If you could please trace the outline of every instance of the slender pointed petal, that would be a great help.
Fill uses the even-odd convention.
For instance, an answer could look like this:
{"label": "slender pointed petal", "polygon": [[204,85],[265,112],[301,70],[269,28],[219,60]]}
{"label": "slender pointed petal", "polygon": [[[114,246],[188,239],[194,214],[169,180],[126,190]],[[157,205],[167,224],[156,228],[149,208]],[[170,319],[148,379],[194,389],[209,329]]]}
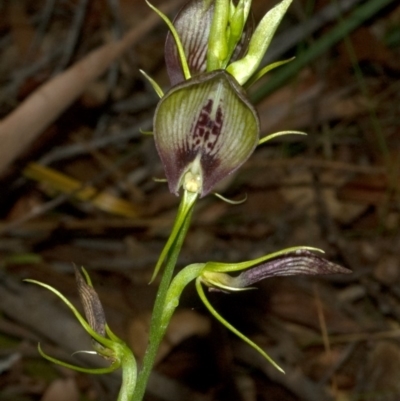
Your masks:
{"label": "slender pointed petal", "polygon": [[276,368],[280,372],[284,373],[284,371],[264,350],[246,336],[243,334],[223,318],[215,309],[210,303],[207,298],[202,287],[201,280],[197,279],[196,282],[196,289],[200,298],[211,314],[221,323],[228,329],[249,345],[258,352]]}
{"label": "slender pointed petal", "polygon": [[203,74],[176,86],[160,100],[155,113],[154,122],[154,135],[157,148],[164,167],[171,192],[177,195],[184,175],[197,160],[200,165],[201,196],[204,196],[211,191],[214,185],[241,166],[253,152],[259,140],[259,119],[255,109],[248,100],[243,90],[231,76],[221,69],[210,73]]}
{"label": "slender pointed petal", "polygon": [[248,51],[245,57],[231,64],[227,67],[227,71],[233,75],[242,86],[255,72],[268,48],[278,26],[292,1],[293,0],[283,0],[278,4],[265,15],[255,30],[250,41]]}

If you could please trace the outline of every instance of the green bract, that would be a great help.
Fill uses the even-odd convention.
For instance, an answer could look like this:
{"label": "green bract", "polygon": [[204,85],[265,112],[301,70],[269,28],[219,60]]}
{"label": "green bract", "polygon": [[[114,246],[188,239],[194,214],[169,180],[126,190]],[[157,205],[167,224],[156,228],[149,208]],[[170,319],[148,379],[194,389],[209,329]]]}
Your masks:
{"label": "green bract", "polygon": [[278,4],[265,15],[257,27],[250,41],[247,53],[243,58],[234,62],[227,67],[227,71],[234,76],[241,85],[245,84],[252,76],[256,71],[269,46],[278,26],[292,1],[293,0],[284,0]]}

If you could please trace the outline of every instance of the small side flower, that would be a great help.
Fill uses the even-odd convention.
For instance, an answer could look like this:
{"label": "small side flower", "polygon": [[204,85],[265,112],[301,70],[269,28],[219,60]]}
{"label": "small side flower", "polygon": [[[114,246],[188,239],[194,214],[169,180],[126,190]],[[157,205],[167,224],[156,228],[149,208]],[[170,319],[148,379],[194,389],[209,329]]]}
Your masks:
{"label": "small side flower", "polygon": [[44,283],[35,280],[27,279],[24,281],[46,288],[60,298],[64,303],[73,313],[83,328],[92,338],[94,351],[84,351],[82,352],[95,353],[111,362],[110,366],[105,368],[86,368],[70,364],[52,357],[48,355],[44,352],[39,343],[38,348],[40,354],[49,361],[76,371],[93,374],[100,374],[109,373],[121,367],[123,371],[123,382],[118,400],[128,400],[133,393],[135,386],[137,373],[136,362],[134,357],[131,351],[123,341],[115,335],[107,325],[103,307],[97,293],[93,287],[89,276],[86,270],[82,267],[82,274],[75,266],[75,274],[79,295],[84,309],[85,319],[69,300],[56,289]]}
{"label": "small side flower", "polygon": [[[315,254],[317,252],[324,252],[318,249],[309,247],[293,247],[249,261],[235,264],[231,263],[207,262],[196,279],[196,288],[201,299],[212,315],[236,335],[255,349],[269,361],[274,367],[283,372],[277,363],[261,348],[240,332],[222,317],[209,302],[204,291],[203,284],[211,291],[230,292],[241,291],[252,288],[250,286],[266,278],[277,276],[306,275],[347,274],[352,272],[343,267],[333,263]],[[234,277],[228,274],[241,271],[240,274]]]}

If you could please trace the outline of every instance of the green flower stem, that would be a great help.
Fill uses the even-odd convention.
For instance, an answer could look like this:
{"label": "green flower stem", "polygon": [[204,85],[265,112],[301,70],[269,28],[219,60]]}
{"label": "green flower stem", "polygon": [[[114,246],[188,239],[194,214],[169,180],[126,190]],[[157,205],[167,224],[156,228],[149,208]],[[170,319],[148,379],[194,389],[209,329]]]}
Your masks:
{"label": "green flower stem", "polygon": [[[169,288],[176,263],[184,240],[189,228],[194,204],[193,200],[192,205],[185,218],[178,234],[168,253],[167,261],[157,294],[153,310],[151,323],[150,327],[149,342],[143,361],[142,368],[139,373],[136,387],[131,401],[141,401],[144,396],[147,384],[157,353],[159,346],[164,335],[169,321],[166,322],[163,315],[167,293]],[[185,195],[182,200],[184,203]],[[197,194],[191,195],[197,197]]]}
{"label": "green flower stem", "polygon": [[123,357],[121,361],[122,375],[122,382],[120,390],[118,396],[117,401],[128,401],[132,400],[134,392],[136,386],[137,372],[137,365],[134,357],[132,353],[128,347],[124,343],[124,350]]}
{"label": "green flower stem", "polygon": [[173,313],[179,304],[180,297],[184,289],[190,282],[194,280],[201,275],[202,270],[204,269],[205,265],[204,263],[198,263],[196,264],[188,265],[177,274],[172,281],[167,293],[164,306],[160,328],[165,333]]}
{"label": "green flower stem", "polygon": [[190,192],[185,190],[181,201],[179,207],[175,221],[169,237],[160,255],[154,270],[150,283],[154,280],[161,268],[166,259],[170,254],[180,232],[188,214],[191,210],[198,196],[197,193]]}

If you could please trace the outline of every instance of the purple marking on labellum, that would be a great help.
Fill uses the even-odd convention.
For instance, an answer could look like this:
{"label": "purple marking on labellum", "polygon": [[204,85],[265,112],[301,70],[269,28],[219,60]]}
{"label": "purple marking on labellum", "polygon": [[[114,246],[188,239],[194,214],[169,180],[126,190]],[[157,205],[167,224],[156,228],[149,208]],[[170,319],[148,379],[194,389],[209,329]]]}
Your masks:
{"label": "purple marking on labellum", "polygon": [[191,128],[191,134],[188,141],[189,148],[193,151],[200,151],[204,154],[211,154],[215,147],[222,130],[223,124],[223,113],[220,105],[218,105],[215,113],[214,108],[214,102],[211,98],[207,102],[201,110],[197,119],[193,124]]}

